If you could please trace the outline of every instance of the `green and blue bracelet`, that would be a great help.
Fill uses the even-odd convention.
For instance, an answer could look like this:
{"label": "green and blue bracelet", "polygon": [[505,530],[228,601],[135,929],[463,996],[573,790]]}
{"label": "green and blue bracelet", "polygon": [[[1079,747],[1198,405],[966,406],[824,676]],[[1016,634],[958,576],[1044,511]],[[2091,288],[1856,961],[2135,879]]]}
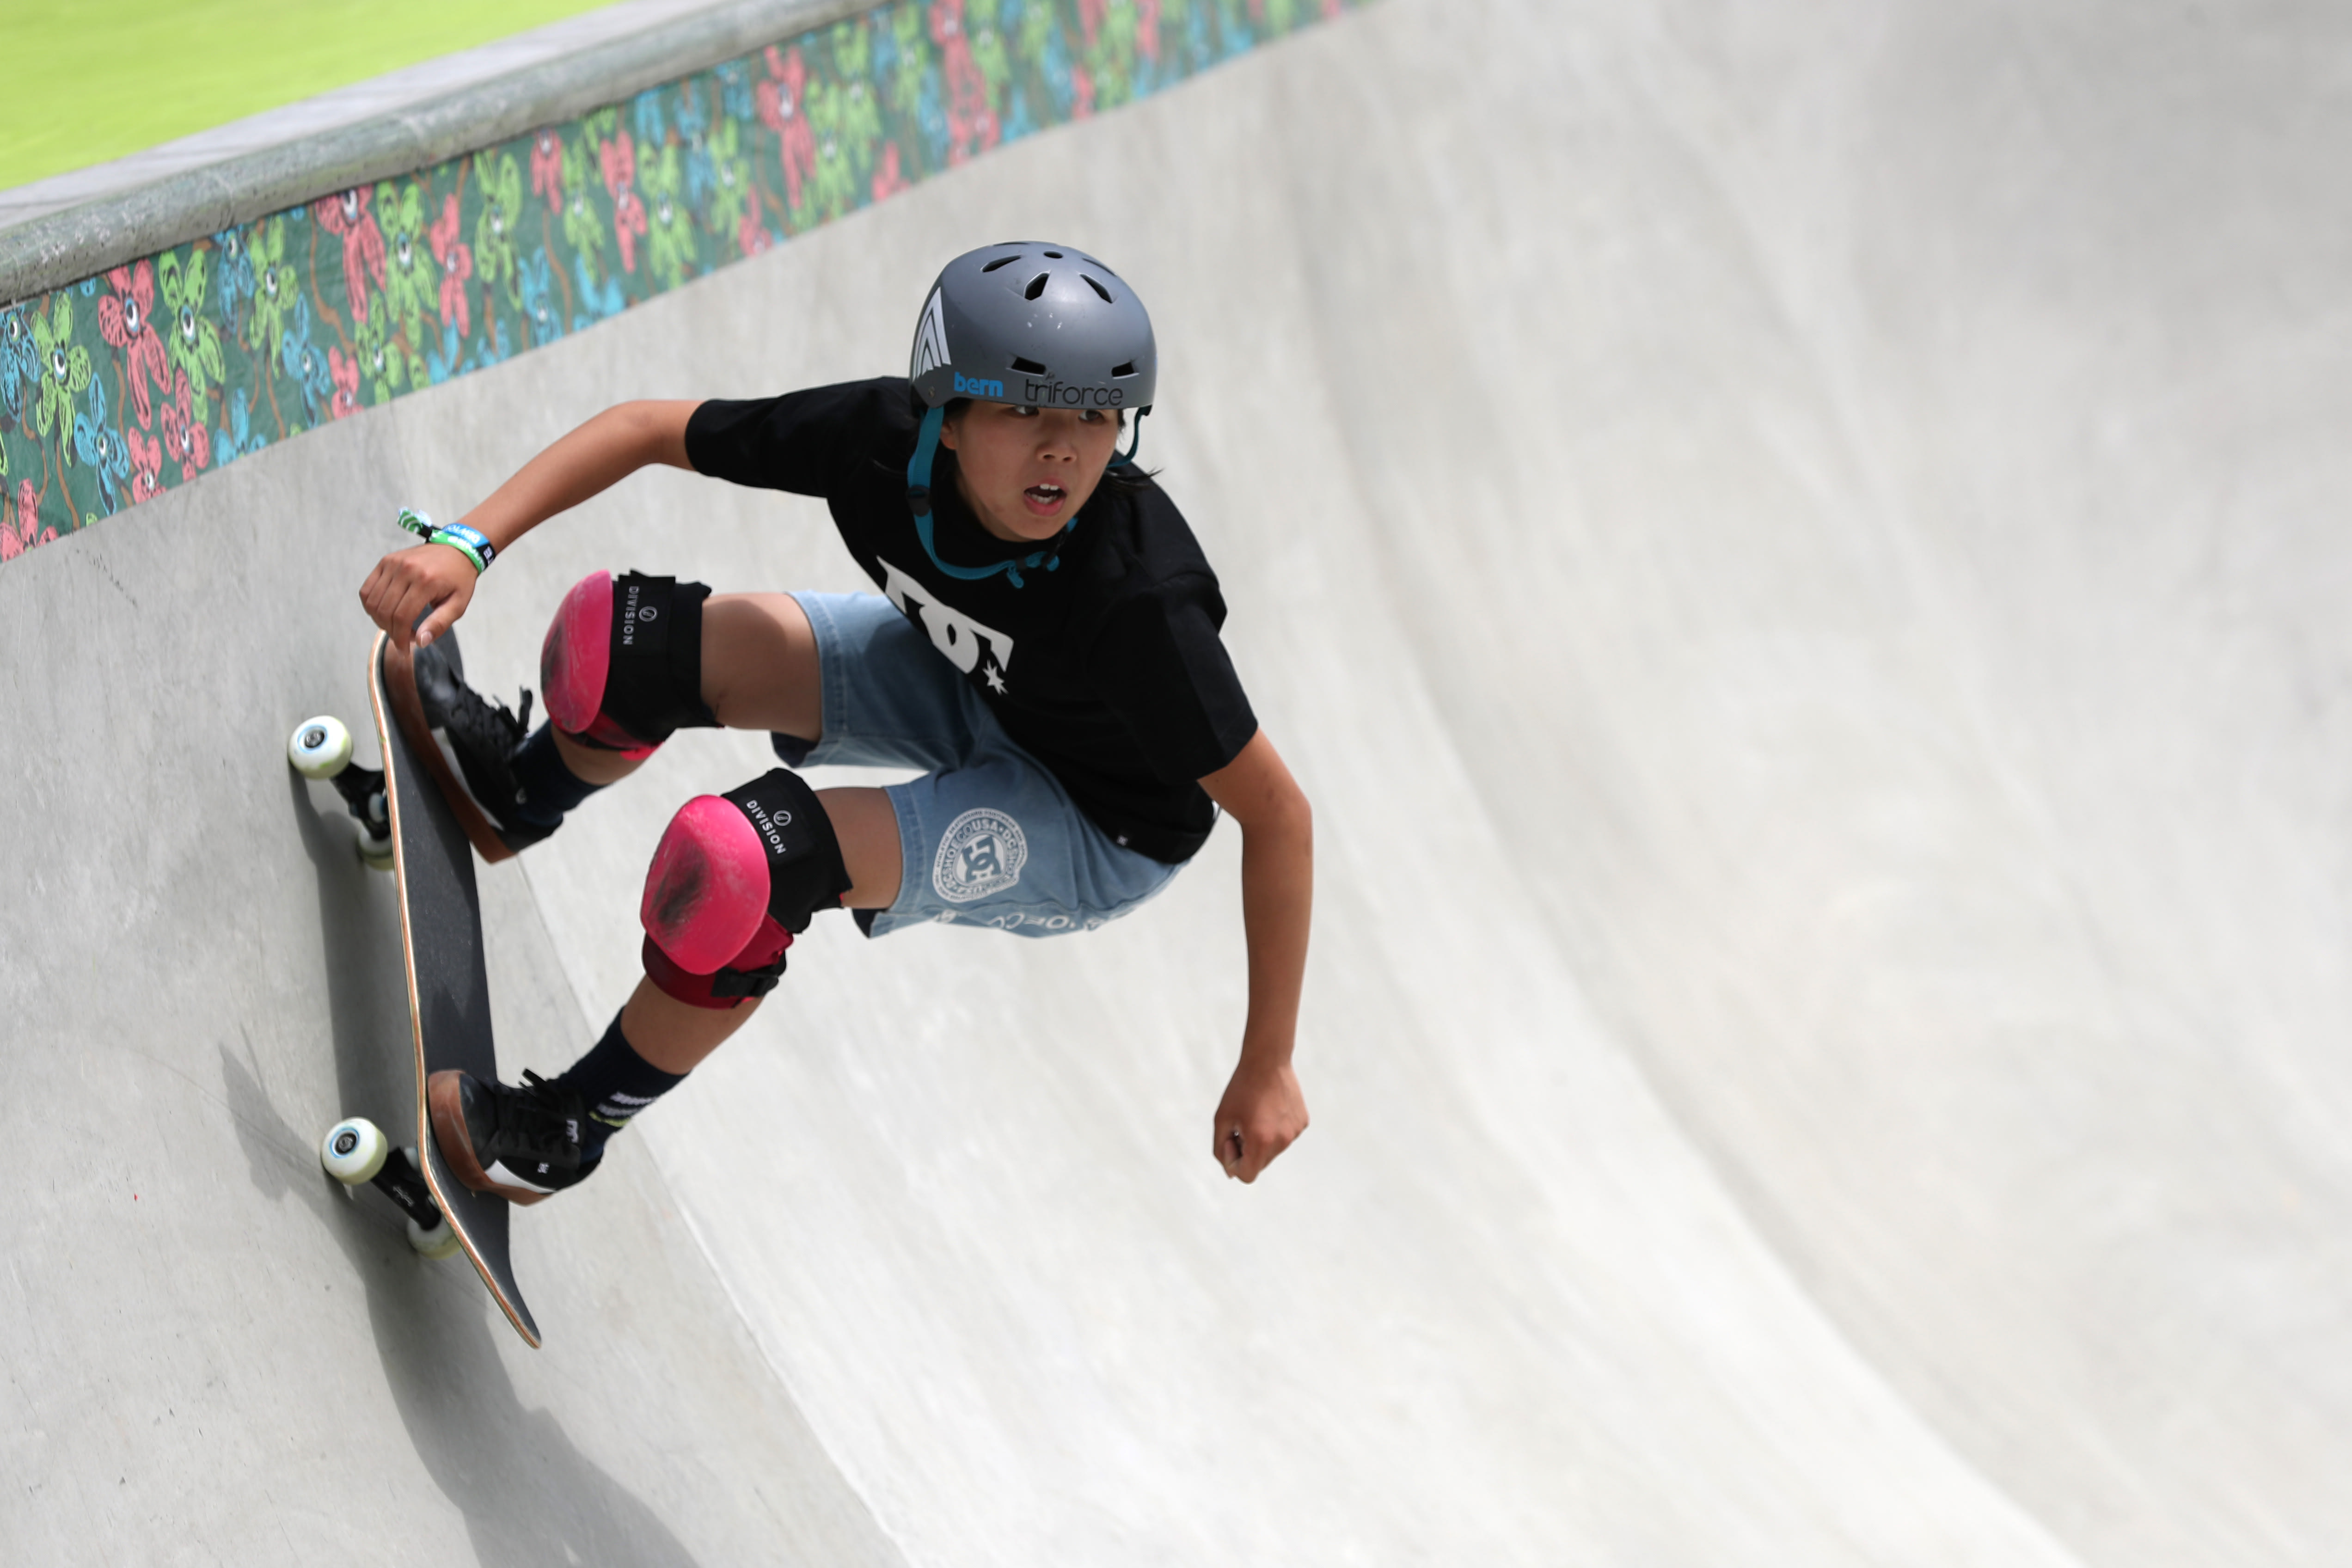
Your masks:
{"label": "green and blue bracelet", "polygon": [[463,524],[436,525],[426,514],[404,507],[400,510],[397,520],[399,526],[429,542],[446,545],[459,552],[474,565],[478,574],[486,570],[496,555],[496,550],[485,533]]}

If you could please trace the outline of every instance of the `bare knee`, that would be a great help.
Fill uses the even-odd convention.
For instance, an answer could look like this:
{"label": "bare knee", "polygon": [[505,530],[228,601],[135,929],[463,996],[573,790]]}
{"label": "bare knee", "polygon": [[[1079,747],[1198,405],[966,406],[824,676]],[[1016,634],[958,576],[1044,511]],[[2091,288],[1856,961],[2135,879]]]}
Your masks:
{"label": "bare knee", "polygon": [[727,728],[771,731],[814,741],[821,738],[822,709],[815,637],[804,611],[789,594],[715,594],[702,607],[701,695],[704,701]]}

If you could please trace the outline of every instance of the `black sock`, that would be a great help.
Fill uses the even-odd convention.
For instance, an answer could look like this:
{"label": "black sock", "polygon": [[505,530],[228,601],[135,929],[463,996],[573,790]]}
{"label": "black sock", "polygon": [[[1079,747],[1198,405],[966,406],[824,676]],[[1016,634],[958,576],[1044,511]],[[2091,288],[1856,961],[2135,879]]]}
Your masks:
{"label": "black sock", "polygon": [[510,765],[520,792],[515,815],[536,826],[551,828],[560,825],[563,816],[601,787],[579,780],[566,765],[556,746],[551,724],[541,724],[515,752]]}
{"label": "black sock", "polygon": [[647,1063],[626,1040],[618,1013],[596,1045],[551,1086],[580,1096],[588,1112],[582,1128],[582,1157],[583,1167],[597,1162],[608,1139],[653,1101],[683,1081],[686,1075],[668,1073]]}

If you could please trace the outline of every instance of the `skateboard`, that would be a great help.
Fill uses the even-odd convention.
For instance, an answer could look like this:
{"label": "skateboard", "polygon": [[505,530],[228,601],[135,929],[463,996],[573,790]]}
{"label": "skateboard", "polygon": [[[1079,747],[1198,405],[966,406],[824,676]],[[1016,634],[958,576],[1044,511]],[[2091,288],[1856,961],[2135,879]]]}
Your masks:
{"label": "skateboard", "polygon": [[[497,1077],[478,896],[470,850],[487,839],[486,859],[504,859],[511,853],[498,842],[455,780],[450,763],[426,725],[409,656],[380,632],[370,653],[368,674],[372,712],[382,761],[380,771],[356,765],[350,730],[331,715],[307,720],[289,741],[289,760],[304,776],[331,782],[360,826],[359,852],[369,864],[392,872],[397,889],[415,1086],[415,1142],[400,1148],[365,1117],[350,1116],[327,1131],[320,1154],[326,1172],[349,1185],[373,1184],[404,1210],[412,1247],[431,1258],[464,1251],[504,1314],[527,1344],[540,1346],[541,1333],[514,1279],[509,1245],[510,1205],[506,1199],[464,1187],[435,1142],[425,1089],[432,1072],[457,1068],[487,1081]],[[455,637],[443,634],[455,661]]]}

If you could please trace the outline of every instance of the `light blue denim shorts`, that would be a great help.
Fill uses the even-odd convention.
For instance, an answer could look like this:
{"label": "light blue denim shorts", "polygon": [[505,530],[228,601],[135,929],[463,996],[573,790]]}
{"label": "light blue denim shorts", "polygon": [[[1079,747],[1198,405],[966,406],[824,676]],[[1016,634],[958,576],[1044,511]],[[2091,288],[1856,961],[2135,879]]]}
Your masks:
{"label": "light blue denim shorts", "polygon": [[836,765],[926,768],[919,779],[887,786],[901,837],[903,872],[898,900],[885,911],[857,911],[872,937],[919,921],[992,927],[1035,938],[1095,929],[1136,909],[1161,890],[1180,868],[1119,846],[1080,810],[1045,766],[1011,740],[980,697],[919,629],[879,595],[794,594],[815,632],[822,686],[822,739],[813,744],[791,736],[773,736],[775,752],[790,767]]}

